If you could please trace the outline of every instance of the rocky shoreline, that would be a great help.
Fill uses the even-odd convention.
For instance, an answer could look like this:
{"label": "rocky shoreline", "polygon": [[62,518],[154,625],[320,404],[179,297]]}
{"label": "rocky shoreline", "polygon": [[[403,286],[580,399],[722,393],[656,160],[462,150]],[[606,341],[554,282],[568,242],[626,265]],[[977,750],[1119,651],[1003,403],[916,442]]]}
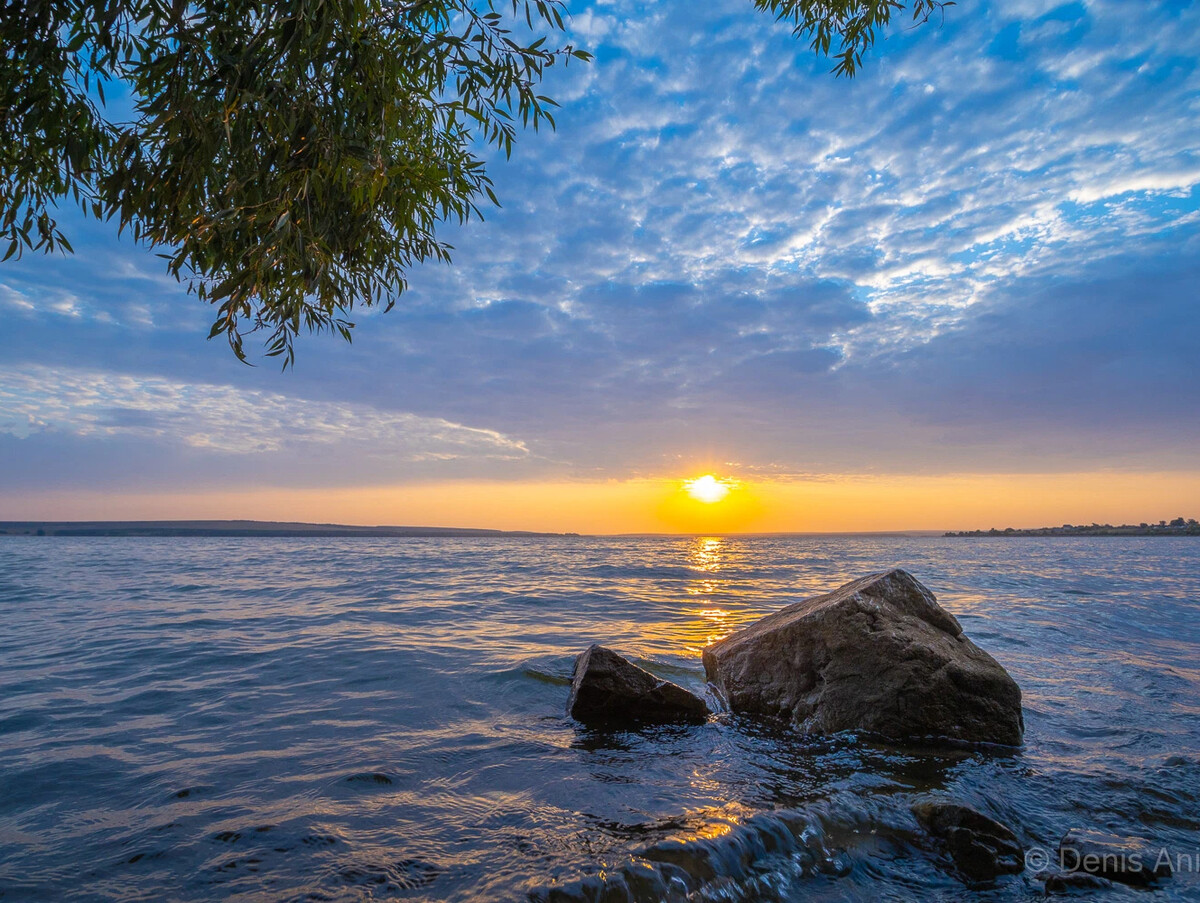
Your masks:
{"label": "rocky shoreline", "polygon": [[[702,659],[709,684],[734,713],[783,719],[805,735],[828,735],[846,731],[862,731],[893,740],[921,740],[1020,745],[1024,728],[1019,687],[997,661],[967,638],[957,620],[938,604],[933,594],[908,572],[899,568],[855,580],[832,592],[795,603],[705,648]],[[579,721],[623,719],[638,722],[689,720],[708,712],[703,700],[677,685],[660,680],[603,646],[592,646],[576,659],[568,710]]]}
{"label": "rocky shoreline", "polygon": [[[1022,745],[1024,728],[1020,688],[1003,667],[965,635],[959,623],[914,576],[898,568],[852,581],[834,591],[794,603],[703,649],[703,662],[710,689],[735,716],[772,721],[807,739],[843,734],[869,736],[884,742],[965,745],[1009,751]],[[968,887],[983,887],[1031,868],[1046,893],[1092,892],[1113,885],[1152,886],[1172,875],[1144,839],[1073,829],[1063,836],[1054,857],[1033,855],[1017,831],[964,801],[920,795],[909,804],[912,830],[904,842],[925,849]],[[764,812],[723,837],[674,846],[661,844],[641,852],[624,868],[569,887],[556,887],[531,895],[537,901],[595,901],[688,900],[703,886],[752,876],[757,858],[783,855],[808,862],[813,874],[838,875],[841,859],[808,815],[800,812]],[[702,698],[633,664],[612,650],[596,644],[576,657],[567,709],[571,717],[593,729],[638,729],[647,725],[701,723],[713,712]]]}

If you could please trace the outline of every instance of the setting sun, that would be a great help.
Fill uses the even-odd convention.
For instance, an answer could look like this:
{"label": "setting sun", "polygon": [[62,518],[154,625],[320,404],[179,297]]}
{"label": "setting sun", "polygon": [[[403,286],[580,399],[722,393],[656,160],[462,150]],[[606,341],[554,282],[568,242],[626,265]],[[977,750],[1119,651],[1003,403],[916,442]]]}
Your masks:
{"label": "setting sun", "polygon": [[719,480],[710,474],[685,482],[685,489],[691,497],[706,504],[712,504],[723,500],[729,493],[733,485],[731,481]]}

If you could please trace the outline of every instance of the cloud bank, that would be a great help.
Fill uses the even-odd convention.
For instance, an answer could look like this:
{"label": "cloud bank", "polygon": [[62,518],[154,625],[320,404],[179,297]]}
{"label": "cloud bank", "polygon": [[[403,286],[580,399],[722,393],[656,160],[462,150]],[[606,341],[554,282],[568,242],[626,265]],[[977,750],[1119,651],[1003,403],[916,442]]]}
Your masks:
{"label": "cloud bank", "polygon": [[[0,447],[30,485],[59,485],[41,462],[49,458],[102,486],[150,479],[189,485],[271,478],[309,485],[454,476],[601,478],[666,475],[706,463],[749,475],[1200,468],[1197,276],[1200,269],[1200,8],[1184,2],[1139,3],[1135,28],[1128,3],[1111,0],[980,3],[951,8],[944,27],[892,30],[854,81],[836,80],[810,51],[741,0],[694,4],[598,0],[573,6],[572,31],[598,58],[555,75],[546,91],[563,102],[557,133],[524,136],[513,159],[491,165],[504,209],[446,236],[456,248],[454,266],[421,268],[391,315],[362,315],[354,346],[305,340],[296,373],[237,366],[222,347],[202,341],[207,312],[163,276],[155,258],[83,223],[74,260],[27,260],[0,268],[0,368],[8,413],[0,422]],[[135,441],[155,447],[153,462],[128,457]]]}

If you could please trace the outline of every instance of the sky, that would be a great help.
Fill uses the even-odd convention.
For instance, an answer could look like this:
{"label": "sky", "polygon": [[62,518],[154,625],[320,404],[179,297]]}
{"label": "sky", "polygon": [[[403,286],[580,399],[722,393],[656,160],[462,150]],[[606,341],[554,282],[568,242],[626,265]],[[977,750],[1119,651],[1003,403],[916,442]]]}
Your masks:
{"label": "sky", "polygon": [[[243,518],[598,532],[964,529],[1200,517],[1200,4],[1125,0],[962,2],[931,27],[893,26],[850,81],[745,0],[571,1],[568,33],[596,59],[552,73],[544,89],[562,105],[556,131],[522,134],[511,159],[488,164],[503,208],[439,234],[454,246],[453,263],[418,267],[392,313],[357,312],[353,345],[325,335],[300,340],[295,369],[238,364],[222,340],[206,341],[211,312],[170,278],[155,253],[67,209],[61,218],[77,253],[0,263],[0,519]],[[682,483],[705,473],[728,481],[734,491],[715,505],[692,500]]]}

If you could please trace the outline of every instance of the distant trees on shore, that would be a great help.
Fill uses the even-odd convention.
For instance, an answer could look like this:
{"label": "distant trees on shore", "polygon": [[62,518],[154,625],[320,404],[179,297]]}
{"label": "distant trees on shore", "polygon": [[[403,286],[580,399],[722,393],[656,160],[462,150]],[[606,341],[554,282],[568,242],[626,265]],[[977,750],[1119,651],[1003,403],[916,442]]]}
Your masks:
{"label": "distant trees on shore", "polygon": [[1161,536],[1200,535],[1200,523],[1194,518],[1178,517],[1170,521],[1160,520],[1156,525],[1143,522],[1137,525],[1119,525],[1103,524],[1079,525],[1065,524],[1059,527],[1025,528],[1021,529],[1013,528],[966,531],[952,531],[945,533],[946,537],[1073,536]]}

